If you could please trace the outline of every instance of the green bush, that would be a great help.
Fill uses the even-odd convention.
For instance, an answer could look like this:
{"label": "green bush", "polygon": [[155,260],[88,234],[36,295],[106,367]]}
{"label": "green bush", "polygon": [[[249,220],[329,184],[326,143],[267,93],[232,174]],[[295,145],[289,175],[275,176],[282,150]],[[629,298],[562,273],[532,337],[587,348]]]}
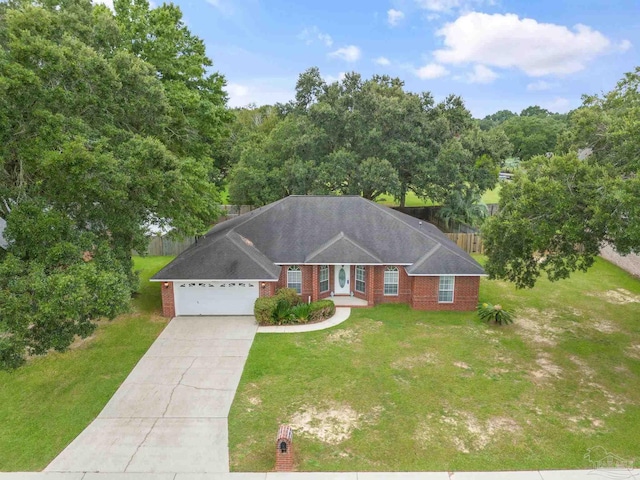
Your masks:
{"label": "green bush", "polygon": [[295,289],[289,288],[280,288],[276,293],[275,298],[280,299],[285,299],[290,306],[295,306],[301,303],[302,301]]}
{"label": "green bush", "polygon": [[281,325],[286,324],[293,323],[294,318],[292,312],[292,306],[286,298],[279,298],[276,295],[276,304],[272,314],[273,323],[277,325]]}
{"label": "green bush", "polygon": [[254,314],[259,325],[269,325],[273,324],[273,313],[275,309],[277,301],[275,297],[261,297],[256,300],[254,306]]}
{"label": "green bush", "polygon": [[311,311],[311,305],[307,303],[301,303],[291,308],[291,313],[296,323],[307,323],[309,319]]}
{"label": "green bush", "polygon": [[335,314],[335,305],[332,300],[324,299],[326,300],[320,300],[309,304],[310,308],[309,321],[314,322],[321,321],[325,319],[329,318]]}
{"label": "green bush", "polygon": [[478,316],[484,321],[489,322],[493,322],[500,325],[505,324],[509,324],[513,323],[512,314],[506,310],[504,310],[500,304],[493,305],[489,303],[483,303],[478,305],[477,310]]}
{"label": "green bush", "polygon": [[295,290],[289,289],[280,289],[274,297],[263,297],[256,300],[254,307],[254,314],[258,323],[264,325],[304,324],[310,321],[315,322],[321,321],[331,317],[335,314],[335,306],[332,300],[320,300],[309,304],[301,302],[296,293],[295,298],[295,304],[291,304],[289,300],[293,298],[292,291],[295,295]]}

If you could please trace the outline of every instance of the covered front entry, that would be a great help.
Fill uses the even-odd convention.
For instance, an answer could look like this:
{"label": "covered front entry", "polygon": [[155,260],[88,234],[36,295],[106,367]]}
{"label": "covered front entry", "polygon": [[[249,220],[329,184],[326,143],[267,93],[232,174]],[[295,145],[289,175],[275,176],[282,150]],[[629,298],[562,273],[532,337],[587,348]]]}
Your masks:
{"label": "covered front entry", "polygon": [[348,295],[351,293],[350,278],[350,265],[335,265],[334,270],[334,275],[335,279],[334,284],[334,291],[335,295]]}
{"label": "covered front entry", "polygon": [[175,308],[175,316],[198,315],[252,315],[254,311],[254,304],[259,295],[259,287],[258,282],[250,281],[212,281],[208,282],[174,282]]}

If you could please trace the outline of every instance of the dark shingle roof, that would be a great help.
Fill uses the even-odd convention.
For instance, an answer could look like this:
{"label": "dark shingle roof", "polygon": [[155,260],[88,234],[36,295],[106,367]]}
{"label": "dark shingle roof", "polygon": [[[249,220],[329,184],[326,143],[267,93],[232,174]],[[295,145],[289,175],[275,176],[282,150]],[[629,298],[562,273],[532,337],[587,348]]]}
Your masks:
{"label": "dark shingle roof", "polygon": [[204,279],[212,280],[249,279],[277,279],[280,271],[278,264],[321,264],[338,263],[361,264],[405,264],[408,275],[484,275],[482,267],[433,225],[359,197],[353,196],[290,196],[215,226],[200,240],[152,278],[159,280]]}

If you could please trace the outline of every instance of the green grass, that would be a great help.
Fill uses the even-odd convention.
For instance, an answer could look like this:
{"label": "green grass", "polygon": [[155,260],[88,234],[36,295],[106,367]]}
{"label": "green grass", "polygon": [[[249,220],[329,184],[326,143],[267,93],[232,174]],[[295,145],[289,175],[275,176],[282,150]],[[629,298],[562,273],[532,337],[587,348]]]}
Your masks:
{"label": "green grass", "polygon": [[140,271],[140,291],[132,303],[131,313],[119,317],[110,322],[102,321],[93,335],[87,339],[79,341],[68,351],[31,359],[24,367],[12,372],[0,372],[0,471],[33,471],[42,469],[93,420],[166,325],[166,320],[160,316],[160,285],[147,282],[150,276],[171,260],[170,257],[135,258],[135,268]]}
{"label": "green grass", "polygon": [[[430,200],[426,200],[419,198],[414,192],[410,191],[406,195],[405,204],[406,207],[413,207],[432,206],[436,204]],[[489,190],[482,195],[482,202],[486,204],[498,203],[501,186],[499,183],[493,190]],[[399,206],[399,200],[392,196],[383,195],[378,200],[379,203],[389,206]]]}
{"label": "green grass", "polygon": [[[235,471],[268,471],[274,469],[274,436],[280,423],[293,423],[297,468],[302,471],[438,471],[591,468],[584,456],[588,448],[600,446],[625,459],[638,461],[640,426],[640,282],[609,263],[599,260],[591,271],[554,284],[541,280],[534,290],[518,291],[505,282],[482,280],[480,300],[499,303],[515,312],[516,325],[504,327],[482,324],[473,312],[417,312],[399,304],[352,310],[351,318],[337,328],[304,334],[275,335],[259,334],[255,339],[229,418],[231,468]],[[612,303],[616,296],[639,301],[622,304]]]}

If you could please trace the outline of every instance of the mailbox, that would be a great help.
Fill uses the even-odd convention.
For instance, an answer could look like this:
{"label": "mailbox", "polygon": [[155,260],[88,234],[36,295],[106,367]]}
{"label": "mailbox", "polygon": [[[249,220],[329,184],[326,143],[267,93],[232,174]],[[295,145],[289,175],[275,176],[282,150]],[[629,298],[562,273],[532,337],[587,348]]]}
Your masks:
{"label": "mailbox", "polygon": [[276,441],[276,471],[293,471],[293,452],[292,445],[293,431],[289,425],[281,425],[279,428]]}

